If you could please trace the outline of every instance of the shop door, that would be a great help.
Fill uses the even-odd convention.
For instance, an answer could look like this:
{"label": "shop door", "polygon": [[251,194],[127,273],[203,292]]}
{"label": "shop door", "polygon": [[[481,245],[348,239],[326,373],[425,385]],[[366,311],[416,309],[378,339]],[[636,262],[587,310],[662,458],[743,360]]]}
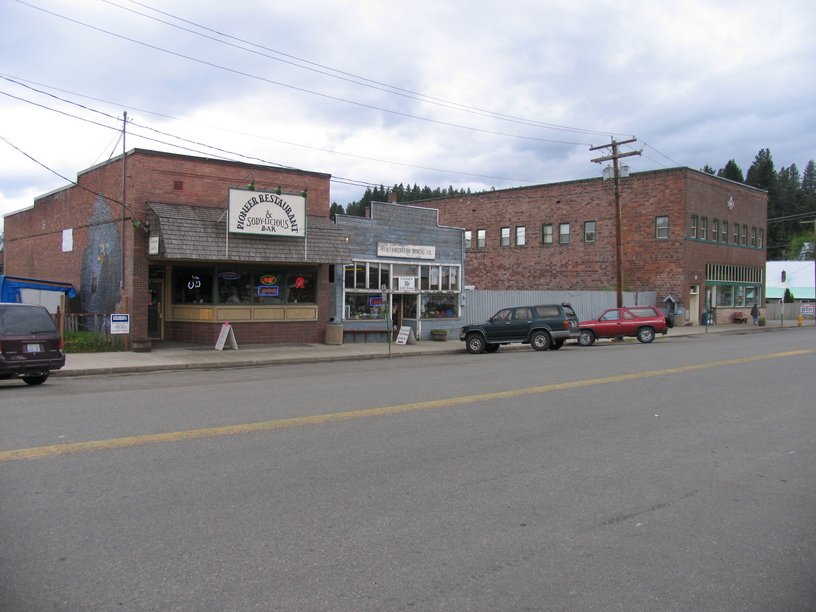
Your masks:
{"label": "shop door", "polygon": [[150,280],[148,288],[150,299],[147,316],[148,337],[154,339],[160,339],[163,337],[162,322],[162,281],[158,280]]}
{"label": "shop door", "polygon": [[417,311],[418,301],[418,294],[394,294],[392,297],[392,325],[395,331],[394,338],[401,327],[408,326],[413,329],[417,338],[420,331],[418,328],[418,315]]}

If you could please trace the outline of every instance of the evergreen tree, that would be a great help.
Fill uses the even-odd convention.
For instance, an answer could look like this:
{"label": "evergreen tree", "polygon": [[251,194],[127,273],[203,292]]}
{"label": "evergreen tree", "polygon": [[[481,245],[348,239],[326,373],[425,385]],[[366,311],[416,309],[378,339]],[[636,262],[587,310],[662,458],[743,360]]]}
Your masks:
{"label": "evergreen tree", "polygon": [[726,166],[717,172],[717,176],[723,178],[737,182],[744,183],[745,179],[742,171],[733,158],[727,162]]}
{"label": "evergreen tree", "polygon": [[745,183],[751,186],[768,191],[768,218],[767,255],[768,260],[779,260],[783,258],[789,247],[789,240],[784,223],[776,220],[785,215],[778,193],[779,179],[774,167],[774,163],[769,149],[761,149],[757,155],[754,162],[747,172]]}
{"label": "evergreen tree", "polygon": [[703,167],[701,171],[707,174],[713,175],[715,174],[715,170],[707,164]]}

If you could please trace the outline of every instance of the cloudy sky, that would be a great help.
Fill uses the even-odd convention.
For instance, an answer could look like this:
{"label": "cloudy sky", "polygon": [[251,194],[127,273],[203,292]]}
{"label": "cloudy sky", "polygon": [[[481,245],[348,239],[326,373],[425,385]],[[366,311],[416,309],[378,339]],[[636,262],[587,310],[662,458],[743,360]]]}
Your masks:
{"label": "cloudy sky", "polygon": [[0,215],[33,205],[33,198],[66,185],[80,171],[121,152],[122,113],[129,117],[125,146],[286,166],[333,174],[332,201],[344,205],[361,197],[367,186],[402,184],[480,190],[596,177],[603,171],[590,147],[637,137],[638,141],[622,149],[643,151],[626,161],[633,171],[680,166],[721,168],[733,157],[745,173],[760,149],[770,148],[777,169],[795,164],[801,169],[816,155],[816,4],[811,0],[687,0],[507,0],[498,3],[481,0],[231,0],[1,0],[0,11]]}

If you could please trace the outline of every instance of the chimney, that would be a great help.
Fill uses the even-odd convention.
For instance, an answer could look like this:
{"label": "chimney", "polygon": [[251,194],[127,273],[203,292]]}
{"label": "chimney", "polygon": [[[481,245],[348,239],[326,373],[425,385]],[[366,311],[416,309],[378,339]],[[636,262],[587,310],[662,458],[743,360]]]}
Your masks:
{"label": "chimney", "polygon": [[397,196],[396,192],[393,192],[393,191],[388,193],[388,203],[397,203]]}

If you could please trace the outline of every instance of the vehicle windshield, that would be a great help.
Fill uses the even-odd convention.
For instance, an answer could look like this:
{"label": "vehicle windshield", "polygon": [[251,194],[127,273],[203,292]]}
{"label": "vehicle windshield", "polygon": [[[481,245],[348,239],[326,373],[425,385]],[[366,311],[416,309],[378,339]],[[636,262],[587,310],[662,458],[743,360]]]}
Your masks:
{"label": "vehicle windshield", "polygon": [[4,335],[12,335],[54,334],[58,333],[56,327],[47,310],[40,308],[0,308],[0,329]]}

